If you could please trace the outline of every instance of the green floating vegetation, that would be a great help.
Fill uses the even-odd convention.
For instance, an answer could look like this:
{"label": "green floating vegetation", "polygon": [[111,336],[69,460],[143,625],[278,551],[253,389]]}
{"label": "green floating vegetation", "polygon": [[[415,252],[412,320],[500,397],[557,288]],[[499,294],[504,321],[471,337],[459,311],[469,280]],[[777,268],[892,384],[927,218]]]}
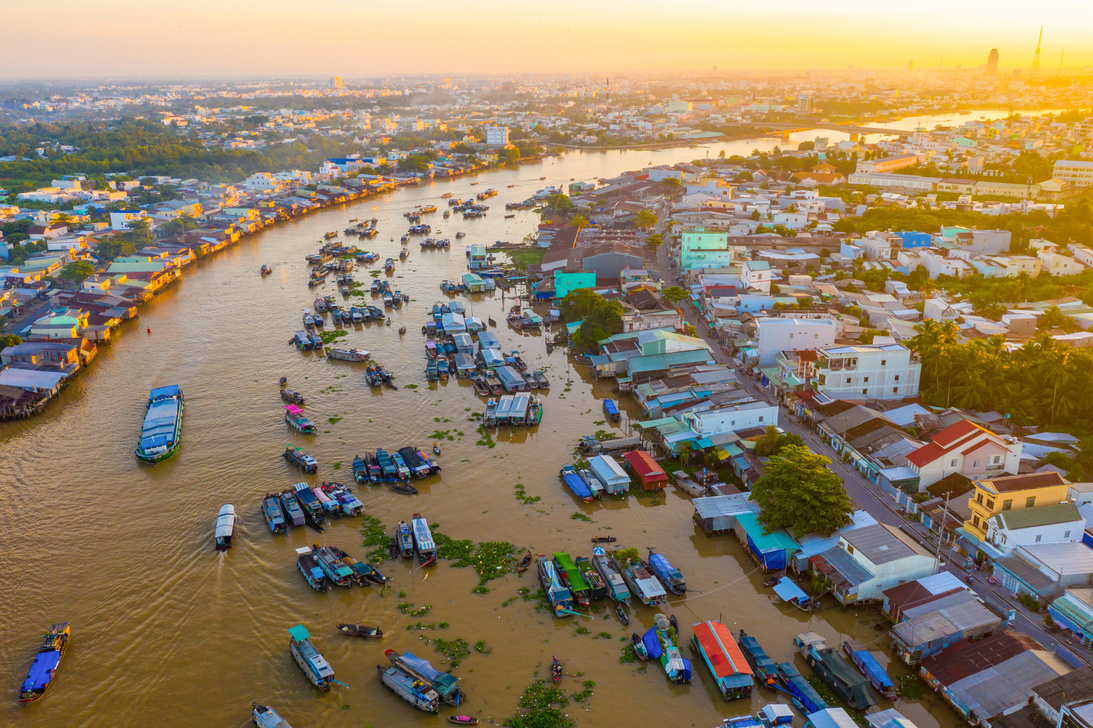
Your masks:
{"label": "green floating vegetation", "polygon": [[632,644],[627,644],[623,649],[619,659],[620,664],[636,663],[638,659]]}
{"label": "green floating vegetation", "polygon": [[433,623],[426,624],[420,621],[414,624],[409,625],[404,628],[405,630],[410,631],[432,630],[436,629],[436,625]]}
{"label": "green floating vegetation", "polygon": [[365,515],[360,530],[363,537],[363,545],[374,549],[366,554],[366,558],[373,563],[383,562],[387,558],[390,539],[382,522],[376,517]]}
{"label": "green floating vegetation", "polygon": [[610,633],[605,631],[601,631],[594,636],[593,639],[610,639],[614,636]]}
{"label": "green floating vegetation", "polygon": [[542,497],[536,496],[531,496],[527,495],[524,485],[521,483],[517,483],[514,490],[516,498],[521,504],[532,504],[540,501]]}
{"label": "green floating vegetation", "polygon": [[572,728],[577,724],[561,710],[570,702],[565,694],[559,689],[548,683],[543,679],[538,679],[525,690],[518,704],[519,713],[505,720],[503,724],[509,728]]}
{"label": "green floating vegetation", "polygon": [[492,653],[492,648],[487,645],[484,641],[480,640],[475,643],[473,647],[474,651],[483,654],[488,654]]}
{"label": "green floating vegetation", "polygon": [[492,435],[484,424],[478,426],[477,431],[482,437],[476,442],[476,446],[481,446],[489,448],[492,448],[496,446],[496,442],[492,439]]}
{"label": "green floating vegetation", "polygon": [[921,697],[927,687],[926,683],[918,674],[909,674],[904,676],[897,681],[896,692],[899,697],[911,700],[915,700]]}
{"label": "green floating vegetation", "polygon": [[324,345],[328,345],[339,339],[348,336],[348,331],[341,329],[337,329],[330,331],[323,331],[319,333],[319,337],[322,341]]}
{"label": "green floating vegetation", "polygon": [[329,424],[333,425],[342,420],[344,418],[336,416],[335,416],[328,418],[328,420]]}
{"label": "green floating vegetation", "polygon": [[452,430],[441,430],[437,429],[430,435],[428,439],[436,441],[437,440],[446,440],[454,441],[455,438],[450,434]]}
{"label": "green floating vegetation", "polygon": [[591,632],[589,629],[583,626],[579,626],[575,631],[576,634],[581,635],[590,634]]}
{"label": "green floating vegetation", "polygon": [[595,685],[595,681],[591,680],[584,680],[583,685],[584,689],[573,696],[573,700],[578,703],[583,703],[589,699],[592,696]]}
{"label": "green floating vegetation", "polygon": [[432,605],[424,605],[423,607],[415,609],[413,604],[406,602],[401,602],[396,605],[400,612],[411,617],[424,617],[431,611]]}
{"label": "green floating vegetation", "polygon": [[343,464],[339,461],[332,464],[332,469],[335,470],[339,470]]}
{"label": "green floating vegetation", "polygon": [[403,385],[403,389],[417,389],[419,385],[415,384],[406,384],[408,385]]}
{"label": "green floating vegetation", "polygon": [[462,638],[458,638],[454,640],[447,640],[440,638],[436,638],[433,642],[433,646],[436,651],[447,659],[450,668],[455,669],[464,659],[470,655],[470,646],[468,642]]}
{"label": "green floating vegetation", "polygon": [[515,568],[514,546],[507,542],[488,541],[476,544],[469,539],[459,540],[453,539],[440,532],[434,523],[432,531],[438,557],[453,562],[451,566],[459,568],[472,567],[479,576],[479,584],[473,589],[474,593],[488,593],[487,582],[503,576]]}
{"label": "green floating vegetation", "polygon": [[587,522],[593,522],[593,519],[587,515],[579,511],[574,513],[570,517],[571,520],[579,520]]}

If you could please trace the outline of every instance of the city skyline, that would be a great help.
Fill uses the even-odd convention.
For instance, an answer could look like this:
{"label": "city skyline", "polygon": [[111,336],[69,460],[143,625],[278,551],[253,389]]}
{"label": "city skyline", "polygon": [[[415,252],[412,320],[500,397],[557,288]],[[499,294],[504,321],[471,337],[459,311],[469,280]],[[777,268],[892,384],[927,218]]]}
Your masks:
{"label": "city skyline", "polygon": [[1003,69],[1032,68],[1039,26],[1044,25],[1043,69],[1056,71],[1064,47],[1069,70],[1093,64],[1093,48],[1081,33],[1081,14],[1093,21],[1093,11],[1067,0],[1051,0],[1037,5],[1034,13],[1011,2],[954,6],[933,0],[918,5],[912,18],[901,10],[853,0],[830,10],[797,0],[781,4],[777,11],[708,0],[695,0],[667,11],[648,0],[623,3],[614,0],[589,8],[571,0],[555,2],[550,15],[489,0],[454,7],[434,0],[420,0],[394,8],[375,8],[339,0],[326,3],[321,13],[301,14],[299,5],[283,0],[226,6],[208,0],[150,5],[127,0],[91,3],[62,0],[47,5],[12,5],[4,10],[12,27],[49,28],[54,48],[84,46],[93,38],[95,50],[80,54],[44,53],[36,33],[14,34],[0,55],[3,78],[20,78],[339,75],[344,78],[396,74],[489,74],[552,72],[628,73],[633,72],[773,71],[842,69],[926,69],[982,66],[989,49],[998,48]]}

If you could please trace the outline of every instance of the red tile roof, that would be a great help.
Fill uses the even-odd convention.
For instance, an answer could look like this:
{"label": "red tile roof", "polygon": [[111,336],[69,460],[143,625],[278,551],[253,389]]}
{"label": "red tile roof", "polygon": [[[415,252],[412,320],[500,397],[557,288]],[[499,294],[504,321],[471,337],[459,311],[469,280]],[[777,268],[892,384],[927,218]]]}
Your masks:
{"label": "red tile roof", "polygon": [[968,447],[963,451],[964,455],[978,448],[973,439],[979,435],[983,434],[997,441],[999,436],[965,419],[958,422],[933,436],[930,442],[907,455],[907,460],[916,466],[920,468],[934,461],[959,447]]}

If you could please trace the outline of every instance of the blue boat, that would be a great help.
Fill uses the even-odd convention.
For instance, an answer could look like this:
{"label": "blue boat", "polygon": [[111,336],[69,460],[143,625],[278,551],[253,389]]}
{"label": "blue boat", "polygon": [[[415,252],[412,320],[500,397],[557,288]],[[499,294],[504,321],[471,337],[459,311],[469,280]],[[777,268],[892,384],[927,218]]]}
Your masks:
{"label": "blue boat", "polygon": [[691,664],[689,660],[683,658],[678,646],[669,633],[669,624],[667,619],[658,614],[658,626],[651,627],[642,637],[642,641],[650,658],[656,660],[662,665],[669,680],[677,684],[689,684],[692,676]]}
{"label": "blue boat", "polygon": [[262,505],[263,516],[271,530],[274,534],[286,532],[287,528],[285,516],[278,494],[267,494],[263,500]]}
{"label": "blue boat", "polygon": [[306,547],[302,547],[295,550],[298,554],[297,561],[298,568],[305,579],[310,586],[317,591],[326,592],[329,588],[325,576],[310,548]]}
{"label": "blue boat", "polygon": [[566,465],[561,468],[560,475],[564,483],[573,493],[576,496],[585,502],[593,502],[593,495],[589,487],[573,465]]}
{"label": "blue boat", "polygon": [[686,591],[686,586],[682,573],[670,563],[664,555],[655,553],[650,547],[648,562],[654,574],[666,589],[677,595],[684,595]]}
{"label": "blue boat", "polygon": [[146,406],[146,413],[140,440],[136,453],[137,457],[147,462],[157,463],[171,456],[177,449],[180,444],[180,436],[184,406],[184,397],[178,384],[152,389]]}
{"label": "blue boat", "polygon": [[854,665],[869,681],[875,690],[891,700],[896,699],[896,693],[894,682],[877,660],[865,647],[855,640],[847,640],[842,643],[843,649]]}
{"label": "blue boat", "polygon": [[44,637],[43,642],[20,689],[19,702],[24,704],[36,701],[45,695],[53,681],[61,659],[66,649],[70,636],[70,623],[58,623],[50,626]]}
{"label": "blue boat", "polygon": [[304,625],[297,625],[288,629],[290,636],[289,651],[292,656],[309,681],[321,690],[327,691],[335,681],[333,669],[325,659],[310,642],[310,636]]}
{"label": "blue boat", "polygon": [[300,506],[303,510],[305,518],[313,527],[322,532],[325,518],[322,506],[318,499],[311,490],[307,483],[298,483],[294,488],[296,499]]}
{"label": "blue boat", "polygon": [[778,677],[782,687],[794,700],[795,704],[805,713],[809,714],[829,707],[816,691],[790,662],[777,664]]}
{"label": "blue boat", "polygon": [[399,475],[397,466],[391,456],[381,448],[377,448],[375,457],[384,478],[395,480],[399,479]]}
{"label": "blue boat", "polygon": [[286,515],[286,526],[291,526],[296,527],[305,525],[306,520],[303,510],[296,499],[294,490],[289,490],[280,494],[281,505]]}
{"label": "blue boat", "polygon": [[575,614],[572,593],[562,583],[561,579],[552,561],[544,555],[539,555],[538,560],[538,568],[540,583],[552,608],[553,613],[555,617],[567,617]]}
{"label": "blue boat", "polygon": [[776,664],[765,652],[756,639],[740,629],[738,644],[747,661],[752,668],[755,679],[759,685],[771,688],[776,687],[778,676],[778,669]]}
{"label": "blue boat", "polygon": [[412,518],[411,527],[415,550],[422,565],[435,564],[436,560],[436,547],[426,519],[419,513],[415,513]]}
{"label": "blue boat", "polygon": [[607,419],[613,422],[619,421],[621,417],[620,413],[614,400],[612,399],[606,399],[603,403],[603,409]]}

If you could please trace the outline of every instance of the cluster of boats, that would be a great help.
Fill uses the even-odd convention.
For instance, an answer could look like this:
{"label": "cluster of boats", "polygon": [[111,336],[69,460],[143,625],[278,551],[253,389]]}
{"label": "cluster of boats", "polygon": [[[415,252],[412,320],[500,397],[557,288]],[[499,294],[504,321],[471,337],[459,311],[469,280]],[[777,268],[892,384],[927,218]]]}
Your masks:
{"label": "cluster of boats", "polygon": [[353,586],[384,585],[388,578],[377,568],[371,564],[355,559],[336,546],[313,544],[311,548],[305,547],[297,548],[297,566],[308,585],[317,591],[324,592],[329,591],[332,585],[348,589]]}
{"label": "cluster of boats", "polygon": [[274,534],[285,534],[289,528],[308,525],[322,533],[327,519],[338,519],[344,516],[357,516],[363,514],[364,506],[348,486],[335,482],[325,483],[312,487],[305,483],[299,483],[289,489],[279,493],[268,493],[262,501],[262,512],[267,525]]}
{"label": "cluster of boats", "polygon": [[450,249],[451,243],[449,239],[440,239],[428,238],[420,242],[420,249]]}
{"label": "cluster of boats", "polygon": [[[425,478],[440,472],[441,466],[418,447],[407,446],[389,453],[380,447],[373,453],[367,452],[362,456],[355,457],[353,463],[353,476],[358,483],[403,483],[416,493],[416,489],[406,483],[412,478]],[[434,454],[439,454],[440,450],[438,446],[434,446]],[[412,491],[399,491],[410,493]]]}
{"label": "cluster of boats", "polygon": [[525,392],[503,395],[498,400],[488,399],[482,423],[487,427],[504,426],[502,425],[534,427],[542,421],[543,409],[542,402],[535,396]]}
{"label": "cluster of boats", "polygon": [[355,224],[349,226],[343,231],[347,235],[357,235],[363,237],[372,238],[379,234],[375,226],[379,223],[377,218],[373,218],[365,221],[356,221]]}
{"label": "cluster of boats", "polygon": [[387,387],[394,390],[398,388],[393,382],[394,374],[387,370],[379,362],[373,362],[366,367],[365,377],[369,386],[374,388]]}

